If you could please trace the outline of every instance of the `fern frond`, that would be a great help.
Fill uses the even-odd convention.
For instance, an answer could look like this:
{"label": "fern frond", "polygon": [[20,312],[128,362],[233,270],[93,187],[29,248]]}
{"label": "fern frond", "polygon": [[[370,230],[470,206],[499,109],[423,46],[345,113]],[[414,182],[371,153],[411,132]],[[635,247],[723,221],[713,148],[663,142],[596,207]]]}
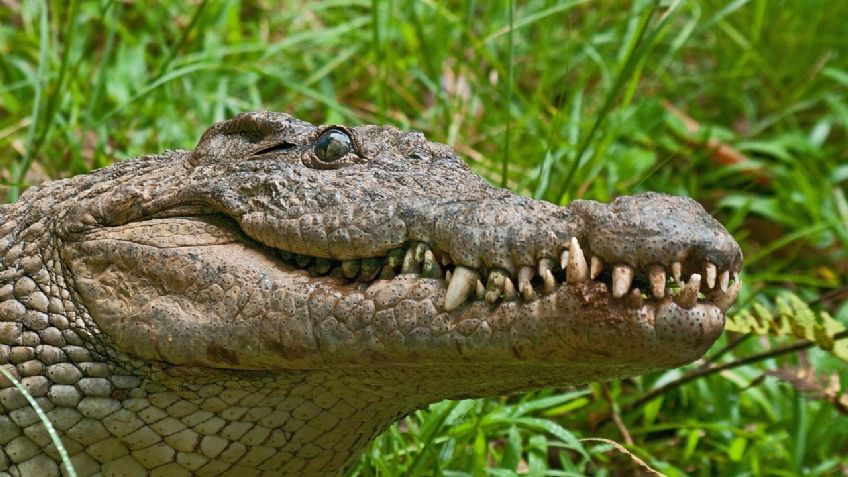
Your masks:
{"label": "fern frond", "polygon": [[846,330],[846,326],[824,311],[818,312],[814,311],[799,296],[787,292],[776,298],[774,302],[766,306],[758,303],[727,318],[725,329],[740,333],[779,336],[789,336],[807,340],[828,351],[848,364],[848,339],[835,339],[834,336]]}

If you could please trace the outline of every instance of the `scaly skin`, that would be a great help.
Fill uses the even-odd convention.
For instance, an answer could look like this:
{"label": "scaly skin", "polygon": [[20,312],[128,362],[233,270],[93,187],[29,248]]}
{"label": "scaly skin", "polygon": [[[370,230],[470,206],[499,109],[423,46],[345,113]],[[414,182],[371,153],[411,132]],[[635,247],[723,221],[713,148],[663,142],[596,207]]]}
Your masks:
{"label": "scaly skin", "polygon": [[[441,399],[492,395],[627,376],[679,365],[699,358],[722,331],[724,311],[738,292],[741,251],[727,232],[694,201],[652,193],[620,198],[608,205],[580,200],[562,208],[489,187],[446,147],[389,127],[316,127],[283,114],[257,111],[211,127],[194,151],[176,151],[130,160],[93,173],[29,189],[16,204],[0,206],[0,363],[23,382],[59,431],[79,475],[337,475],[351,465],[369,441],[399,417]],[[6,379],[0,379],[0,470],[15,475],[59,475],[59,456],[34,412]],[[675,297],[665,279],[678,271],[689,284]]]}

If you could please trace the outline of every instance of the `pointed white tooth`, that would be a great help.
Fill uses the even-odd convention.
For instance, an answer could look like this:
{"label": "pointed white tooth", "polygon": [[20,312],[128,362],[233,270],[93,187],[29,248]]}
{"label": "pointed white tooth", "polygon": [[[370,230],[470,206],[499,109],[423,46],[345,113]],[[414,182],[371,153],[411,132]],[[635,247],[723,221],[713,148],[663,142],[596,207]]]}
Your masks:
{"label": "pointed white tooth", "polygon": [[612,294],[614,298],[621,298],[629,291],[632,281],[634,272],[632,268],[626,265],[617,265],[613,268],[612,281]]}
{"label": "pointed white tooth", "polygon": [[652,295],[656,298],[662,298],[665,296],[666,274],[664,268],[659,265],[653,265],[649,267],[649,280],[650,282]]}
{"label": "pointed white tooth", "polygon": [[740,280],[739,276],[739,272],[738,271],[734,271],[732,275],[732,278],[734,282],[739,282]]}
{"label": "pointed white tooth", "polygon": [[569,254],[566,272],[567,283],[580,283],[586,281],[589,277],[589,272],[587,263],[585,257],[577,239],[572,237],[569,249]]}
{"label": "pointed white tooth", "polygon": [[567,247],[563,249],[563,250],[561,254],[560,264],[562,269],[565,270],[567,266],[569,258],[569,251]]}
{"label": "pointed white tooth", "polygon": [[715,287],[717,272],[716,265],[706,260],[704,266],[706,282],[710,290]]}
{"label": "pointed white tooth", "polygon": [[689,280],[679,293],[675,298],[675,302],[680,306],[687,309],[694,307],[696,305],[700,286],[701,278],[700,274],[692,274]]}
{"label": "pointed white tooth", "polygon": [[715,305],[724,312],[735,302],[742,284],[737,281],[725,292],[714,291],[711,295],[712,300]]}
{"label": "pointed white tooth", "polygon": [[681,282],[682,266],[681,262],[673,262],[670,267],[672,276],[676,284],[682,286],[684,282]]}
{"label": "pointed white tooth", "polygon": [[511,279],[507,277],[504,282],[503,287],[503,295],[505,301],[515,301],[518,297],[515,287]]}
{"label": "pointed white tooth", "polygon": [[453,273],[451,270],[447,270],[445,273],[445,281],[446,285],[449,285],[452,280]]}
{"label": "pointed white tooth", "polygon": [[592,256],[590,262],[590,279],[594,279],[603,271],[604,263],[600,258],[596,256]]}
{"label": "pointed white tooth", "polygon": [[474,270],[457,264],[446,293],[444,310],[451,311],[457,308],[469,297],[471,293],[475,291],[476,285],[479,279],[479,274]]}
{"label": "pointed white tooth", "polygon": [[476,299],[481,300],[485,298],[486,289],[482,282],[478,279],[476,282],[475,293],[475,297]]}
{"label": "pointed white tooth", "polygon": [[530,301],[536,297],[530,281],[535,274],[535,268],[527,266],[523,266],[519,269],[518,276],[518,289],[525,301]]}
{"label": "pointed white tooth", "polygon": [[729,282],[730,278],[730,275],[729,270],[724,270],[719,276],[719,286],[722,291],[726,292],[728,289]]}
{"label": "pointed white tooth", "polygon": [[550,270],[545,270],[542,276],[544,283],[544,294],[550,294],[556,291],[556,287],[557,287],[555,279],[553,275]]}

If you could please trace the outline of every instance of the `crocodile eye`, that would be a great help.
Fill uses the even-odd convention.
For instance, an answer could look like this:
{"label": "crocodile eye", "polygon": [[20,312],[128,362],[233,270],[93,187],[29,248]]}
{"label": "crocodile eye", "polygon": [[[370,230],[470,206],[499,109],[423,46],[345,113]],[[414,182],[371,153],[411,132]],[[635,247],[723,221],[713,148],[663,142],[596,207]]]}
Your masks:
{"label": "crocodile eye", "polygon": [[320,135],[314,144],[314,152],[318,159],[326,163],[332,163],[342,158],[353,150],[352,140],[343,130],[332,128]]}

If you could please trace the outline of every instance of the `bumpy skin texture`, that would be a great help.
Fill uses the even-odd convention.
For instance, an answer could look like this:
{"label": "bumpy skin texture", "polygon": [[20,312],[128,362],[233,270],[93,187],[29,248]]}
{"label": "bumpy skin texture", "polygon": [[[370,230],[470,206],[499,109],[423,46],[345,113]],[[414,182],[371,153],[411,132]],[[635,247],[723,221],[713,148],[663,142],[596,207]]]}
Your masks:
{"label": "bumpy skin texture", "polygon": [[[0,364],[22,381],[58,430],[79,475],[338,475],[354,461],[367,443],[398,417],[441,399],[503,394],[547,386],[584,383],[671,367],[697,359],[723,330],[723,314],[739,287],[728,278],[742,266],[740,249],[723,228],[692,200],[650,193],[618,199],[609,205],[579,200],[563,208],[489,187],[445,146],[427,142],[422,135],[385,127],[317,127],[280,113],[255,112],[212,126],[193,151],[175,151],[131,160],[85,175],[29,189],[16,204],[0,206]],[[0,474],[49,476],[60,474],[59,456],[34,411],[11,384],[0,377]],[[676,297],[666,279],[676,268],[691,284]]]}

